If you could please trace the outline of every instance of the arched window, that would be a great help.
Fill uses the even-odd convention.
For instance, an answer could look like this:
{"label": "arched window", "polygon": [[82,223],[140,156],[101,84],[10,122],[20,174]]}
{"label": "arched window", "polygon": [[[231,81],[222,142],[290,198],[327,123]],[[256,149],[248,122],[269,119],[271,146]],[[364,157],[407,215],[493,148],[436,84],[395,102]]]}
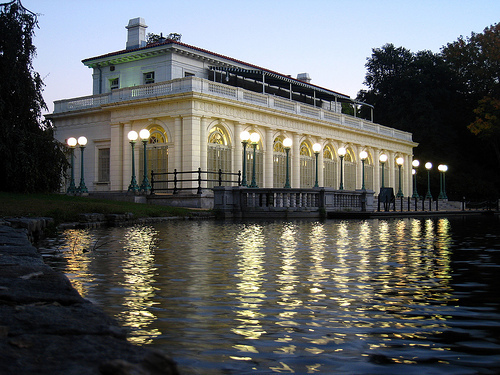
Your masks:
{"label": "arched window", "polygon": [[285,184],[286,176],[286,153],[283,144],[284,136],[279,136],[275,138],[273,148],[273,187],[278,188],[283,188]]}
{"label": "arched window", "polygon": [[[229,136],[225,128],[221,125],[215,125],[210,130],[208,136],[207,164],[208,170],[214,173],[209,173],[208,179],[213,180],[218,180],[218,174],[219,168],[223,172],[231,172],[231,145]],[[212,187],[216,184],[212,182],[208,183],[208,187]]]}
{"label": "arched window", "polygon": [[323,169],[324,187],[332,187],[338,189],[339,185],[337,178],[337,160],[335,156],[335,153],[331,145],[324,146],[323,155]]}
{"label": "arched window", "polygon": [[[262,187],[263,179],[263,162],[262,141],[261,137],[255,149],[255,177],[257,186]],[[253,168],[254,146],[250,141],[247,146],[246,157],[246,175],[247,185],[251,185],[251,183],[253,176]],[[251,134],[255,131],[250,131]]]}
{"label": "arched window", "polygon": [[368,189],[373,190],[374,186],[373,182],[374,176],[374,165],[373,158],[370,152],[368,152],[368,156],[365,160],[365,188]]}
{"label": "arched window", "polygon": [[346,154],[344,158],[344,190],[356,190],[356,167],[354,154],[351,148],[346,148]]}
{"label": "arched window", "polygon": [[[168,172],[168,160],[169,152],[167,143],[168,141],[167,135],[164,129],[158,125],[154,125],[147,128],[149,130],[150,134],[146,149],[147,155],[147,168],[148,178],[151,179],[151,171],[162,173]],[[139,175],[141,180],[144,173],[144,153],[142,149],[139,153]],[[155,189],[167,187],[160,184],[155,186]]]}
{"label": "arched window", "polygon": [[314,168],[315,158],[311,155],[313,154],[310,145],[306,142],[302,142],[300,146],[300,180],[301,180],[300,184],[302,188],[313,188],[315,180],[314,172]]}

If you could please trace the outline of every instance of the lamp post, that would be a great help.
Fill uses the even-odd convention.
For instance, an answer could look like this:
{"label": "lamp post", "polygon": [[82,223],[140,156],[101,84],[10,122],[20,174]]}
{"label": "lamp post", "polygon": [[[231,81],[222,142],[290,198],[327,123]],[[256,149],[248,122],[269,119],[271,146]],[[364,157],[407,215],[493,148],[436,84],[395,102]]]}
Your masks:
{"label": "lamp post", "polygon": [[321,145],[319,143],[315,143],[312,147],[315,154],[316,159],[315,172],[315,183],[314,187],[316,188],[319,187],[318,180],[318,156],[321,149]]}
{"label": "lamp post", "polygon": [[69,194],[74,194],[78,191],[75,185],[74,174],[74,149],[77,143],[77,142],[76,138],[72,137],[71,137],[67,139],[67,145],[69,146],[71,154],[71,177],[70,184],[67,190],[68,195]]}
{"label": "lamp post", "polygon": [[344,189],[343,178],[343,161],[344,157],[346,154],[346,149],[343,147],[342,147],[338,149],[338,154],[340,158],[340,183],[339,190],[343,190]]}
{"label": "lamp post", "polygon": [[417,198],[418,200],[419,196],[417,190],[416,176],[417,172],[416,171],[419,166],[420,165],[419,160],[413,160],[412,163],[412,167],[413,165],[414,169],[412,169],[413,181],[413,191],[412,198]]}
{"label": "lamp post", "polygon": [[290,188],[289,173],[289,152],[292,145],[292,139],[288,138],[285,138],[283,142],[283,145],[285,149],[286,155],[286,178],[284,188]]}
{"label": "lamp post", "polygon": [[448,169],[447,165],[440,165],[439,164],[438,169],[440,172],[440,193],[438,197],[438,199],[448,199],[446,195],[445,188],[445,173],[446,173]]}
{"label": "lamp post", "polygon": [[147,194],[150,191],[151,187],[147,174],[147,143],[149,139],[150,135],[150,132],[146,129],[142,129],[139,133],[139,137],[140,137],[143,143],[144,155],[144,174],[142,183],[140,187],[140,191],[142,191]]}
{"label": "lamp post", "polygon": [[396,160],[396,164],[398,165],[399,173],[399,185],[398,192],[396,196],[397,198],[402,197],[404,196],[402,191],[401,174],[401,168],[404,162],[404,160],[402,157],[398,157]]}
{"label": "lamp post", "polygon": [[84,178],[84,157],[83,159],[84,153],[84,149],[87,143],[87,138],[83,136],[82,136],[78,138],[78,143],[81,150],[81,175],[80,184],[77,190],[79,194],[84,194],[88,193],[88,190],[85,185]]}
{"label": "lamp post", "polygon": [[425,165],[426,170],[427,168],[428,176],[428,189],[425,198],[428,199],[426,198],[432,199],[432,196],[430,188],[430,171],[432,168],[432,163],[428,162]]}
{"label": "lamp post", "polygon": [[131,182],[128,188],[128,192],[132,192],[136,193],[139,189],[139,187],[136,180],[135,169],[135,155],[134,148],[136,141],[138,138],[138,133],[135,131],[130,131],[127,135],[131,145],[132,153],[132,173]]}
{"label": "lamp post", "polygon": [[242,172],[243,176],[242,177],[242,186],[246,187],[247,185],[246,166],[247,162],[246,157],[246,148],[248,143],[250,139],[250,134],[248,131],[244,131],[240,133],[240,137],[243,147],[243,159]]}
{"label": "lamp post", "polygon": [[251,183],[249,187],[254,188],[258,188],[258,186],[256,182],[256,148],[260,139],[260,135],[259,134],[255,132],[250,135],[250,141],[253,146],[253,153],[252,174],[252,179]]}
{"label": "lamp post", "polygon": [[369,154],[365,151],[361,151],[359,155],[362,162],[362,190],[365,190],[365,160],[367,159],[368,155]]}
{"label": "lamp post", "polygon": [[386,154],[382,154],[379,156],[379,160],[380,162],[382,167],[381,180],[381,188],[385,188],[384,179],[384,175],[385,165],[386,161],[387,163],[388,157]]}

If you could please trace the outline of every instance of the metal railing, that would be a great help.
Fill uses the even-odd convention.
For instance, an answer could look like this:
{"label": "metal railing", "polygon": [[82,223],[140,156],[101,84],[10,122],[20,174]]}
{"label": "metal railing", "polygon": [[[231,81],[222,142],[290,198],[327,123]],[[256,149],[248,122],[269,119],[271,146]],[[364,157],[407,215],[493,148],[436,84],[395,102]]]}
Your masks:
{"label": "metal railing", "polygon": [[[174,168],[174,172],[151,172],[151,194],[154,194],[158,192],[166,192],[170,191],[174,194],[184,190],[196,190],[196,194],[202,194],[202,189],[212,188],[208,186],[212,183],[216,186],[241,186],[241,170],[236,173],[224,172],[220,169],[217,171],[202,171],[200,167],[195,171],[178,171]],[[185,183],[189,183],[191,186],[193,182],[197,182],[197,186],[181,187]],[[210,175],[216,175],[217,179],[209,178]],[[237,176],[237,180],[232,179],[231,176]],[[202,178],[202,174],[206,176],[206,178]],[[188,176],[185,178],[182,176]]]}

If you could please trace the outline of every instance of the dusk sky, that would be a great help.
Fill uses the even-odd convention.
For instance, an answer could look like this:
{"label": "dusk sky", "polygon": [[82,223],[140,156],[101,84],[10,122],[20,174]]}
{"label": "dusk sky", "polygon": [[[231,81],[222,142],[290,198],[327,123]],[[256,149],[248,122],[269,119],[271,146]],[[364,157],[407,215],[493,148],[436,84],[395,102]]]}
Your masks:
{"label": "dusk sky", "polygon": [[364,0],[343,1],[331,0],[254,0],[250,1],[226,0],[139,1],[134,0],[22,0],[22,4],[31,11],[40,14],[34,42],[37,48],[37,56],[34,61],[34,68],[42,77],[45,83],[44,97],[51,113],[54,100],[92,95],[92,71],[81,63],[83,59],[125,49],[127,34],[126,26],[130,18],[143,17],[148,27],[147,32],[166,35],[173,33],[182,34],[182,42],[295,77],[299,73],[308,72],[312,79],[312,83],[353,97],[362,89],[366,71],[365,64],[373,49],[388,43],[404,47],[414,52],[425,50],[437,52],[446,44],[457,40],[460,35],[470,36],[472,32],[480,33],[487,27],[500,21],[500,0],[421,0],[417,1],[385,0],[374,1]]}

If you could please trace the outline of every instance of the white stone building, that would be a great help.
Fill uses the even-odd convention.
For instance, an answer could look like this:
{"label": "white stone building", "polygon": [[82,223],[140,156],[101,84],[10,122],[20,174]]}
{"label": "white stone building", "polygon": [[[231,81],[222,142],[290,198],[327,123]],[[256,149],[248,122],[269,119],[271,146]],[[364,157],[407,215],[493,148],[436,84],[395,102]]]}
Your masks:
{"label": "white stone building", "polygon": [[[398,189],[399,179],[396,159],[402,157],[402,189],[406,197],[412,194],[411,164],[414,144],[411,134],[341,113],[342,103],[355,103],[348,96],[311,84],[307,72],[295,78],[183,43],[177,33],[152,44],[146,45],[146,26],[142,17],[129,20],[126,49],[83,60],[84,64],[93,70],[93,92],[91,96],[55,101],[54,112],[48,116],[56,126],[56,138],[64,143],[70,137],[84,136],[89,140],[84,152],[85,180],[89,191],[126,191],[131,181],[132,151],[127,135],[132,130],[148,129],[151,134],[147,144],[148,156],[148,171],[194,171],[200,168],[204,171],[242,171],[243,151],[240,135],[244,130],[261,135],[256,151],[256,179],[259,187],[283,187],[285,170],[284,138],[291,138],[290,161],[290,182],[292,188],[313,187],[315,180],[315,155],[311,146],[319,142],[319,186],[339,188],[340,182],[340,161],[338,150],[345,147],[347,153],[343,160],[343,187],[348,191],[362,188],[362,164],[359,154],[365,150],[368,156],[365,162],[365,188],[378,191],[381,185],[380,154],[387,154],[388,160],[385,164],[385,185]],[[135,147],[135,168],[139,185],[143,171],[141,141]],[[79,176],[79,152],[75,152],[75,177]],[[252,155],[251,151],[247,156],[249,181]]]}

